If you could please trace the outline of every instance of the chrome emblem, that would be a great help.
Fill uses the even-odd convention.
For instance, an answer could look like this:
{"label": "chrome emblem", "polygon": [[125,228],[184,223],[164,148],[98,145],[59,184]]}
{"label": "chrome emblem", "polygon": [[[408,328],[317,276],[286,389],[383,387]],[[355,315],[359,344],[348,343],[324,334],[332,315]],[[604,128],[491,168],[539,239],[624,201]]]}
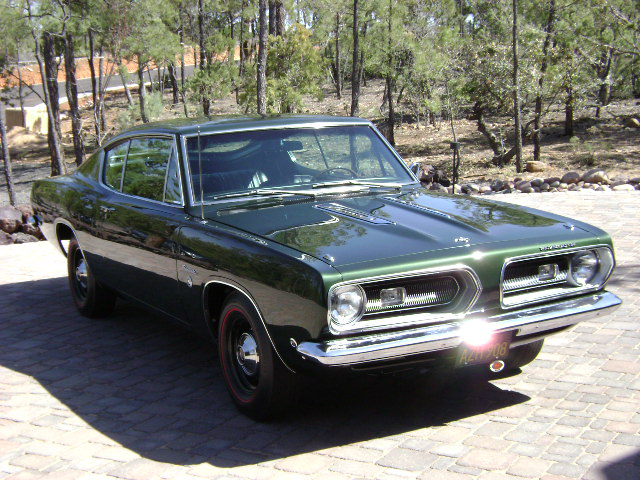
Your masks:
{"label": "chrome emblem", "polygon": [[571,248],[576,246],[577,245],[573,242],[571,243],[561,244],[539,247],[540,252],[541,251],[547,251],[560,249]]}
{"label": "chrome emblem", "polygon": [[553,280],[557,277],[559,269],[557,264],[547,264],[539,266],[538,271],[538,280],[542,282],[547,281]]}
{"label": "chrome emblem", "polygon": [[455,242],[458,243],[462,242],[464,243],[468,243],[470,242],[470,238],[461,236],[454,239]]}

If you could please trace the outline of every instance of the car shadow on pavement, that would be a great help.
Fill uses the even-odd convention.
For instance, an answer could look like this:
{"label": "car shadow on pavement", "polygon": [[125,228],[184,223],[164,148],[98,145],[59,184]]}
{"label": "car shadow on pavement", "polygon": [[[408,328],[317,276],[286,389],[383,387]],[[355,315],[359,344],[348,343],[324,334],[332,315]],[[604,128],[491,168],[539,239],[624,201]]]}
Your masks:
{"label": "car shadow on pavement", "polygon": [[520,393],[499,388],[485,379],[471,375],[447,376],[385,376],[331,379],[308,379],[295,407],[280,420],[268,423],[257,423],[238,413],[227,395],[214,348],[204,339],[128,303],[119,301],[114,315],[102,320],[92,320],[79,316],[71,302],[65,277],[0,286],[0,366],[33,378],[73,413],[50,412],[36,423],[68,436],[70,425],[82,429],[76,421],[64,422],[75,414],[92,428],[143,457],[158,461],[187,465],[207,462],[219,466],[246,465],[414,431],[455,421],[525,402],[530,398]]}

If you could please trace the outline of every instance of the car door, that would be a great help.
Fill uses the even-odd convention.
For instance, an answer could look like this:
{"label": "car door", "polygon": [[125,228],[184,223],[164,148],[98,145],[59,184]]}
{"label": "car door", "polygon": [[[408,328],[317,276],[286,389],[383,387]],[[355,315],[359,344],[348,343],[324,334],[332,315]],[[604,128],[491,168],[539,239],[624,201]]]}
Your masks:
{"label": "car door", "polygon": [[133,138],[116,146],[106,152],[102,179],[107,192],[98,202],[98,236],[100,240],[99,254],[102,258],[98,278],[104,278],[105,283],[122,293],[180,320],[180,304],[177,293],[176,254],[175,242],[184,214],[182,188],[175,141],[173,137],[163,136],[144,136]]}

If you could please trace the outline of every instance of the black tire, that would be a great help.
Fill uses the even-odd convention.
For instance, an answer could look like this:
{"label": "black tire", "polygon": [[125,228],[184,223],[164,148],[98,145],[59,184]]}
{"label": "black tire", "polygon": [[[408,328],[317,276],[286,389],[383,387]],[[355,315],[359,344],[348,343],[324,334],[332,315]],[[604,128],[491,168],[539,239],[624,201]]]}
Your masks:
{"label": "black tire", "polygon": [[256,420],[262,421],[274,418],[282,414],[292,403],[296,394],[295,375],[286,368],[275,352],[262,323],[251,302],[241,294],[232,294],[228,298],[221,314],[218,329],[218,352],[226,387],[234,403],[241,412]]}
{"label": "black tire", "polygon": [[109,315],[113,310],[116,299],[115,293],[111,290],[99,284],[93,275],[81,249],[80,248],[75,238],[70,241],[67,254],[68,274],[69,285],[72,298],[77,308],[82,315],[91,318],[99,318]]}
{"label": "black tire", "polygon": [[509,353],[508,357],[505,361],[506,367],[509,370],[520,368],[532,362],[537,357],[541,350],[544,342],[544,340],[539,340],[537,341],[513,348]]}

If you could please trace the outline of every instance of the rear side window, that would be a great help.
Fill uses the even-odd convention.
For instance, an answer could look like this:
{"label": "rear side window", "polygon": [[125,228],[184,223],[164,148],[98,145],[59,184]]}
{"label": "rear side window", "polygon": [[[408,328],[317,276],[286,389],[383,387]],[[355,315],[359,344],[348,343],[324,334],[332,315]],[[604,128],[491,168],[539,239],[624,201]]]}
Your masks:
{"label": "rear side window", "polygon": [[120,190],[121,188],[122,174],[129,145],[128,141],[118,145],[106,153],[105,164],[105,175],[104,179],[106,184],[116,190]]}
{"label": "rear side window", "polygon": [[160,138],[141,138],[131,140],[124,175],[122,192],[158,201],[163,201],[165,182],[169,160],[172,151],[173,143],[170,139]]}

